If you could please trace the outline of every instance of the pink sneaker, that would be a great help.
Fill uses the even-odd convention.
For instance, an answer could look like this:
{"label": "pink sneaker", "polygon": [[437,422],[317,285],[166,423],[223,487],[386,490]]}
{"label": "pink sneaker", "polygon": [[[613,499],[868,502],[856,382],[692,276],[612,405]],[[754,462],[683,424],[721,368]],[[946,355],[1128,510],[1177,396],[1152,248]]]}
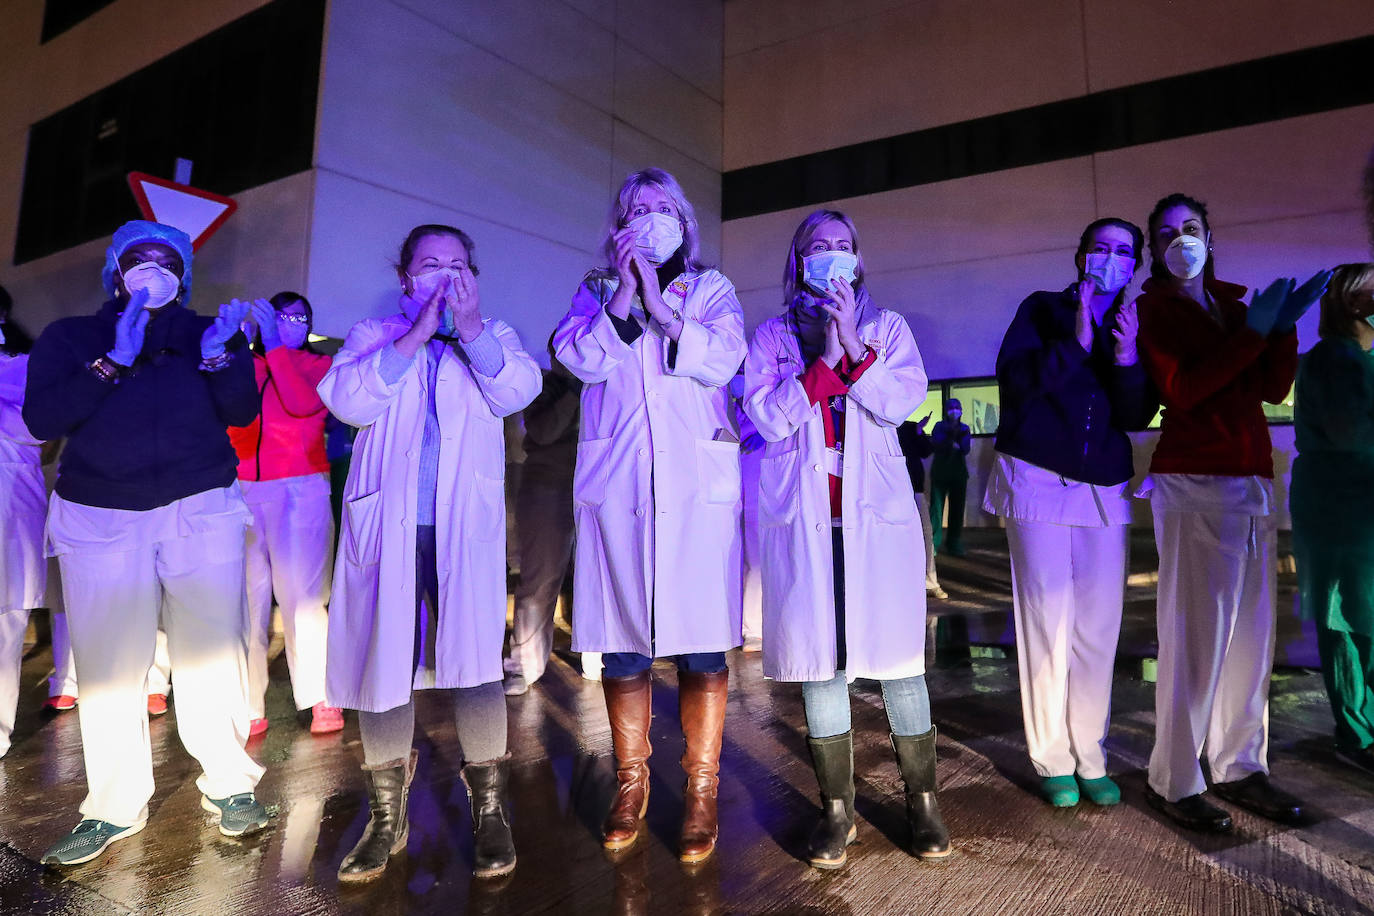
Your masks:
{"label": "pink sneaker", "polygon": [[344,726],[342,709],[326,705],[323,701],[312,706],[312,721],[310,729],[312,734],[326,734],[341,731]]}
{"label": "pink sneaker", "polygon": [[268,729],[268,718],[253,718],[250,723],[249,737],[256,737],[265,733]]}
{"label": "pink sneaker", "polygon": [[147,711],[150,716],[160,716],[165,714],[168,710],[167,697],[162,694],[153,693],[147,695]]}

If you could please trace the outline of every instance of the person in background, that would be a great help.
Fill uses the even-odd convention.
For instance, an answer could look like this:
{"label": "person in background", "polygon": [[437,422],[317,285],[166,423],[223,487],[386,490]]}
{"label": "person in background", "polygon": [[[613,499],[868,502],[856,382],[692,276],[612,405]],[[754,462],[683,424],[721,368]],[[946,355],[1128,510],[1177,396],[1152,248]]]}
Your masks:
{"label": "person in background", "polygon": [[[515,501],[516,536],[520,561],[520,579],[514,593],[514,615],[508,650],[504,662],[506,695],[521,695],[544,674],[552,648],[556,607],[572,558],[574,535],[572,492],[582,383],[552,357],[550,370],[544,372],[541,391],[523,412],[525,459]],[[583,677],[598,679],[600,663],[596,653],[583,653]]]}
{"label": "person in background", "polygon": [[239,460],[238,476],[245,501],[254,517],[246,539],[248,614],[248,699],[253,714],[250,735],[266,732],[265,694],[268,684],[268,655],[274,595],[282,618],[285,651],[296,708],[311,711],[311,732],[319,735],[343,729],[342,711],[325,701],[325,667],[327,616],[334,552],[334,532],[324,428],[328,414],[316,388],[330,366],[330,356],[314,352],[308,342],[313,316],[311,305],[301,294],[287,291],[252,303],[251,320],[256,329],[253,364],[262,406],[259,416],[247,426],[228,429]]}
{"label": "person in background", "polygon": [[43,606],[47,571],[43,547],[43,533],[46,511],[41,455],[42,442],[30,433],[22,415],[30,339],[11,319],[12,299],[6,290],[0,286],[0,758],[9,751],[19,697],[24,638],[31,609]]}
{"label": "person in background", "polygon": [[711,856],[718,837],[717,805],[718,775],[729,674],[724,653],[741,643],[741,491],[738,433],[727,388],[745,353],[742,310],[730,281],[702,263],[696,217],[678,182],[666,171],[650,168],[629,175],[613,200],[602,250],[608,266],[588,273],[554,334],[555,357],[584,382],[574,494],[577,535],[574,591],[573,650],[603,652],[603,685],[616,758],[618,789],[603,826],[605,848],[622,850],[636,841],[648,805],[652,664],[655,657],[672,657],[678,670],[679,715],[687,747],[682,762],[687,774],[678,857],[689,864]]}
{"label": "person in background", "polygon": [[[945,405],[945,418],[934,425],[931,434],[933,457],[930,472],[931,490],[930,507],[933,530],[933,550],[938,554],[944,545],[948,554],[955,557],[965,556],[965,550],[962,540],[967,484],[969,473],[966,460],[971,448],[972,434],[970,427],[962,421],[962,405],[958,399],[950,398]],[[948,504],[948,522],[945,521],[945,508]]]}
{"label": "person in background", "polygon": [[483,317],[473,240],[452,225],[428,224],[412,228],[401,246],[396,268],[400,291],[397,314],[355,324],[317,389],[326,407],[358,430],[346,486],[340,549],[328,622],[326,693],[329,705],[357,709],[371,814],[362,836],[338,867],[339,880],[356,884],[381,877],[391,855],[404,850],[408,834],[408,792],[414,773],[415,690],[444,689],[455,722],[474,829],[474,875],[484,878],[507,874],[517,866],[508,808],[507,713],[500,666],[506,606],[503,418],[524,408],[540,390],[540,370],[506,322]]}
{"label": "person in background", "polygon": [[111,843],[143,829],[154,785],[146,703],[147,682],[161,621],[177,678],[177,730],[182,743],[204,770],[197,782],[202,807],[216,816],[221,834],[238,837],[266,827],[270,816],[253,791],[264,770],[243,750],[249,725],[242,684],[245,667],[244,529],[250,518],[234,476],[237,462],[225,428],[250,423],[260,405],[247,344],[239,329],[249,306],[236,300],[220,307],[216,318],[199,316],[186,307],[192,287],[191,239],[177,228],[134,220],[115,231],[101,278],[108,299],[95,315],[55,320],[40,336],[30,357],[23,416],[36,439],[67,437],[46,524],[50,549],[60,557],[64,601],[82,696],[78,711],[89,791],[77,827],[42,856],[45,864],[71,866],[98,857]]}
{"label": "person in background", "polygon": [[821,869],[841,868],[856,837],[853,741],[848,683],[858,677],[881,682],[892,745],[905,788],[910,854],[927,859],[946,857],[951,849],[936,797],[936,738],[924,674],[925,612],[920,521],[895,429],[926,398],[927,379],[916,343],[904,318],[873,303],[867,289],[857,230],[851,218],[835,210],[817,210],[800,222],[789,245],[783,280],[784,313],[767,320],[755,332],[746,363],[746,409],[767,444],[761,464],[759,504],[763,562],[764,674],[777,680],[801,682],[810,751],[822,802],[822,816],[809,839],[809,864]]}
{"label": "person in background", "polygon": [[1289,824],[1302,821],[1303,803],[1270,783],[1267,758],[1269,685],[1275,641],[1276,569],[1272,448],[1263,403],[1282,404],[1293,382],[1297,361],[1296,321],[1324,291],[1329,272],[1319,273],[1298,289],[1292,280],[1278,280],[1244,305],[1245,288],[1216,279],[1207,207],[1194,198],[1174,193],[1157,202],[1147,221],[1152,270],[1137,301],[1139,354],[1164,406],[1162,425],[1148,475],[1137,494],[1151,500],[1159,562],[1157,625],[1159,643],[1155,743],[1150,757],[1147,802],[1182,826],[1215,833],[1231,830],[1231,817],[1204,797],[1208,787],[1198,759],[1205,745],[1214,795],[1268,818]]}
{"label": "person in background", "polygon": [[933,533],[930,511],[925,495],[925,478],[924,459],[933,454],[933,445],[924,428],[931,418],[929,414],[917,422],[909,418],[897,427],[897,438],[903,455],[919,513],[925,550],[925,584],[928,597],[944,600],[950,596],[939,584],[935,561]]}
{"label": "person in background", "polygon": [[985,511],[1005,518],[1011,565],[1019,679],[1027,746],[1044,798],[1056,808],[1077,805],[1081,792],[1097,805],[1118,804],[1121,792],[1106,770],[1104,744],[1109,723],[1112,678],[1123,607],[1131,510],[1132,445],[1127,432],[1146,428],[1159,406],[1137,352],[1136,306],[1124,299],[1143,252],[1144,237],[1139,227],[1123,219],[1103,217],[1082,231],[1074,259],[1078,279],[1062,291],[1035,291],[1021,303],[1003,339],[996,365],[1002,414],[995,443],[996,457],[983,501]]}
{"label": "person in background", "polygon": [[1302,616],[1315,622],[1323,673],[1336,726],[1334,747],[1339,758],[1368,772],[1374,772],[1374,353],[1374,262],[1338,266],[1321,301],[1320,341],[1301,358],[1297,375],[1294,421],[1298,455],[1293,464],[1290,503]]}

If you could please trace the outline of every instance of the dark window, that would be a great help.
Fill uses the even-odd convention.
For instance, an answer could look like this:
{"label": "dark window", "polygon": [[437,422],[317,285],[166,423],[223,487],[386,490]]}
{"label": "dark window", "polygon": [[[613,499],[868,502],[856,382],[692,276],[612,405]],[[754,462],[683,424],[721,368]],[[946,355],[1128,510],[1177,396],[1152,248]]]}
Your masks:
{"label": "dark window", "polygon": [[48,0],[45,4],[40,42],[46,42],[66,31],[105,7],[111,5],[115,0]]}
{"label": "dark window", "polygon": [[14,257],[16,265],[107,235],[124,221],[140,216],[125,179],[130,170],[171,177],[177,157],[193,161],[192,185],[228,196],[311,168],[326,0],[277,0],[31,126]]}

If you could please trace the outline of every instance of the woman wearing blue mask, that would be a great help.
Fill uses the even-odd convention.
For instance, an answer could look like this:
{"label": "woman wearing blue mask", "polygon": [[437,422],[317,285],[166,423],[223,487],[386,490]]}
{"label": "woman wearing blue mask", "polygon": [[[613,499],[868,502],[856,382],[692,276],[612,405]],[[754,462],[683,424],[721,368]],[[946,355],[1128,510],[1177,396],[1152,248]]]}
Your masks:
{"label": "woman wearing blue mask", "polygon": [[727,387],[745,353],[742,311],[732,285],[720,272],[702,264],[696,217],[678,182],[666,171],[650,168],[629,175],[612,203],[603,250],[609,267],[588,273],[554,335],[554,356],[584,383],[573,495],[577,534],[574,589],[573,650],[602,653],[604,690],[617,765],[618,790],[603,826],[605,848],[620,849],[635,843],[648,804],[652,659],[671,656],[678,667],[679,712],[687,748],[682,763],[687,773],[679,855],[687,863],[710,857],[717,841],[717,787],[728,678],[724,652],[741,643],[741,486],[738,431]]}
{"label": "woman wearing blue mask", "polygon": [[904,318],[873,303],[866,288],[856,226],[844,213],[822,209],[805,218],[794,234],[784,268],[783,313],[762,323],[754,335],[747,360],[744,408],[767,443],[760,467],[759,520],[763,576],[763,658],[766,677],[801,683],[810,746],[823,812],[809,843],[809,862],[817,868],[841,868],[855,836],[853,741],[848,683],[857,677],[881,681],[893,748],[904,780],[910,854],[929,859],[949,855],[949,840],[936,799],[936,738],[924,676],[925,610],[923,533],[913,489],[895,430],[926,397],[927,379],[916,343]]}
{"label": "woman wearing blue mask", "polygon": [[1290,500],[1302,615],[1315,622],[1322,668],[1336,725],[1336,755],[1367,772],[1374,772],[1374,353],[1374,263],[1358,263],[1339,266],[1321,303],[1320,341],[1302,357],[1297,374],[1294,422],[1298,455],[1294,462]]}
{"label": "woman wearing blue mask", "polygon": [[529,405],[540,388],[540,370],[507,323],[482,316],[473,241],[451,225],[428,224],[413,228],[402,244],[396,270],[401,290],[396,314],[355,324],[317,390],[333,415],[358,429],[349,471],[329,616],[326,691],[330,705],[358,710],[371,816],[362,836],[338,867],[340,881],[360,883],[380,878],[391,855],[404,849],[408,833],[408,792],[414,773],[415,690],[445,688],[462,753],[474,831],[474,874],[480,878],[507,874],[517,865],[507,808],[509,761],[501,656],[506,612],[503,418]]}
{"label": "woman wearing blue mask", "polygon": [[1121,620],[1127,556],[1132,448],[1127,432],[1146,428],[1159,406],[1136,350],[1137,324],[1135,306],[1124,299],[1143,250],[1143,234],[1136,225],[1118,218],[1104,218],[1086,226],[1074,257],[1079,279],[1063,290],[1034,292],[1020,305],[1002,343],[996,365],[1002,414],[995,445],[997,454],[984,498],[985,511],[1004,517],[1011,560],[1022,709],[1029,754],[1046,800],[1057,808],[1077,805],[1081,791],[1098,806],[1120,801],[1120,790],[1107,774],[1103,745],[1108,727],[1112,674]]}

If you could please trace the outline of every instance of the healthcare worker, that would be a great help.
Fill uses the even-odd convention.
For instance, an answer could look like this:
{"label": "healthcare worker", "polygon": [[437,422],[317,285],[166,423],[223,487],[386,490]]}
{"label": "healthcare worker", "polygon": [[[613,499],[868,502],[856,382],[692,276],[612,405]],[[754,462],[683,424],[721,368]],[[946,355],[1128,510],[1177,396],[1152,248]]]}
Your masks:
{"label": "healthcare worker", "polygon": [[967,457],[971,451],[972,429],[962,421],[963,410],[959,398],[949,398],[945,404],[945,417],[933,426],[930,435],[933,455],[930,472],[931,487],[930,508],[933,531],[933,551],[939,553],[943,547],[950,556],[961,557],[966,554],[962,540],[968,477]]}
{"label": "healthcare worker", "polygon": [[1147,801],[1174,821],[1191,829],[1220,832],[1231,830],[1230,814],[1210,803],[1199,759],[1205,744],[1215,795],[1270,819],[1291,823],[1302,819],[1302,803],[1269,783],[1267,758],[1269,685],[1275,641],[1276,551],[1271,443],[1262,403],[1280,404],[1288,395],[1297,365],[1296,319],[1321,295],[1329,274],[1322,272],[1296,290],[1293,281],[1277,281],[1244,306],[1245,288],[1216,279],[1206,207],[1191,197],[1174,193],[1157,202],[1147,221],[1152,270],[1138,299],[1139,353],[1164,405],[1163,421],[1148,475],[1137,494],[1151,499],[1159,564],[1157,599],[1158,661],[1155,744],[1149,761]]}
{"label": "healthcare worker", "polygon": [[1129,221],[1104,217],[1083,230],[1074,259],[1078,280],[1063,290],[1034,292],[1021,303],[1004,337],[996,364],[1001,410],[994,462],[982,506],[1005,520],[1011,564],[1021,702],[1028,750],[1046,800],[1058,808],[1077,805],[1081,792],[1097,805],[1118,804],[1121,791],[1107,773],[1103,746],[1109,722],[1111,688],[1126,579],[1132,448],[1127,432],[1146,428],[1159,407],[1136,347],[1138,326],[1135,305],[1124,298],[1143,251],[1143,232]]}
{"label": "healthcare worker", "polygon": [[678,669],[680,719],[687,744],[682,764],[687,773],[679,856],[686,863],[709,858],[717,839],[716,797],[728,675],[723,652],[741,644],[741,500],[738,432],[726,387],[745,354],[742,313],[731,282],[701,262],[696,215],[674,177],[653,167],[629,175],[613,201],[603,251],[609,267],[588,273],[554,335],[555,356],[584,382],[574,495],[577,536],[574,589],[573,650],[603,652],[603,684],[618,769],[618,790],[604,825],[604,847],[616,850],[634,844],[648,803],[652,659],[673,657]]}
{"label": "healthcare worker", "polygon": [[482,316],[473,241],[452,226],[429,224],[413,228],[402,244],[396,269],[400,290],[397,314],[354,325],[318,388],[325,404],[338,418],[358,428],[344,495],[345,504],[329,619],[326,691],[330,705],[358,710],[371,817],[361,838],[339,867],[340,881],[361,883],[381,876],[390,856],[406,848],[408,788],[414,774],[414,689],[449,689],[475,832],[475,874],[482,878],[509,873],[517,864],[507,808],[508,771],[506,700],[502,688],[502,648],[506,611],[503,418],[525,407],[540,390],[540,370],[507,323]]}
{"label": "healthcare worker", "polygon": [[262,399],[261,413],[249,426],[228,429],[239,460],[238,475],[245,501],[254,517],[247,535],[248,650],[249,668],[248,699],[254,715],[249,733],[256,735],[267,730],[264,699],[268,684],[267,657],[274,595],[282,617],[285,652],[297,710],[311,710],[311,733],[335,733],[343,728],[342,711],[325,701],[325,663],[328,601],[333,562],[334,530],[324,432],[328,413],[316,389],[330,365],[330,356],[314,352],[308,343],[313,314],[309,301],[289,290],[251,304],[251,319],[256,331],[254,362],[256,384]]}
{"label": "healthcare worker", "polygon": [[1294,462],[1290,501],[1302,616],[1315,622],[1323,673],[1334,718],[1337,755],[1358,768],[1374,773],[1374,353],[1374,263],[1357,263],[1338,266],[1321,301],[1320,341],[1302,357],[1297,374],[1294,421],[1298,455]]}
{"label": "healthcare worker", "polygon": [[264,770],[243,750],[249,723],[242,693],[245,670],[244,528],[250,518],[235,480],[236,459],[224,428],[249,423],[259,408],[250,355],[239,327],[249,306],[234,299],[212,319],[189,311],[192,252],[188,235],[167,225],[134,220],[116,229],[101,278],[109,300],[92,316],[59,319],[45,329],[31,354],[23,414],[31,432],[42,440],[67,436],[47,523],[48,549],[59,557],[70,637],[82,693],[78,710],[89,791],[76,829],[44,854],[45,864],[70,865],[94,859],[112,842],[143,829],[154,785],[145,692],[160,625],[166,630],[170,660],[177,679],[177,725],[182,743],[204,770],[197,782],[204,809],[218,816],[220,832],[233,837],[265,828],[270,818],[253,791]]}
{"label": "healthcare worker", "polygon": [[840,868],[855,837],[853,746],[848,683],[857,677],[878,680],[882,686],[892,744],[904,782],[911,854],[925,858],[945,857],[951,849],[936,797],[936,739],[924,676],[926,619],[922,531],[916,501],[895,430],[927,396],[927,377],[912,333],[901,315],[875,305],[867,291],[858,234],[852,219],[837,210],[819,210],[804,218],[791,239],[783,276],[784,313],[767,320],[755,332],[746,363],[746,409],[767,444],[761,464],[759,505],[764,607],[763,663],[766,677],[801,683],[809,746],[822,801],[822,816],[809,841],[809,861],[818,868]]}
{"label": "healthcare worker", "polygon": [[0,758],[9,751],[19,695],[24,638],[30,610],[44,605],[47,567],[43,549],[43,533],[46,505],[41,459],[41,441],[32,435],[21,416],[28,360],[27,335],[9,321],[12,303],[8,292],[0,286]]}

